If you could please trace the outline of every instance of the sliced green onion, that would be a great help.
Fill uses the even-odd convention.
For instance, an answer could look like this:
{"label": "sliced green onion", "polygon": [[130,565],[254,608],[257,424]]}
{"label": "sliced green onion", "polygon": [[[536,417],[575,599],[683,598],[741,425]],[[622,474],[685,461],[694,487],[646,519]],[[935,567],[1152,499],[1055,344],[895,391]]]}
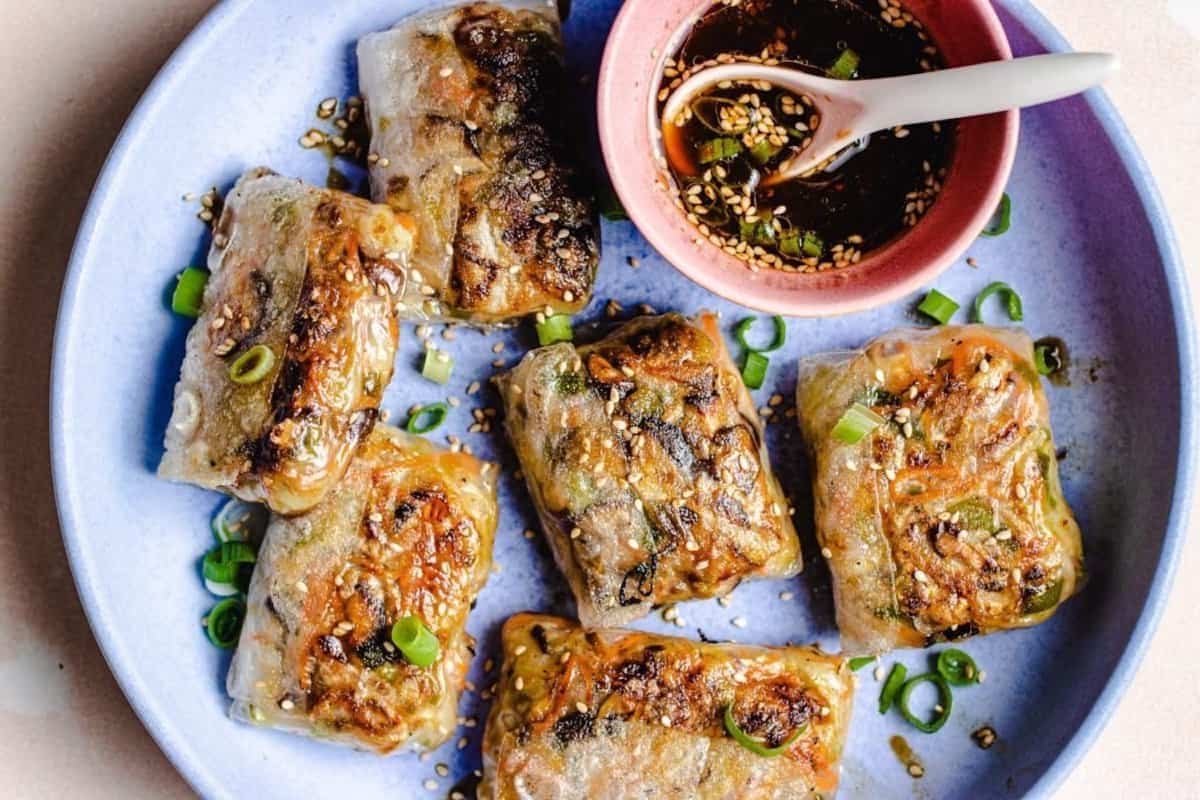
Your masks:
{"label": "sliced green onion", "polygon": [[232,583],[223,583],[213,581],[206,577],[202,580],[207,591],[217,597],[228,597],[237,595],[242,592],[237,586]]}
{"label": "sliced green onion", "polygon": [[939,653],[936,663],[937,672],[950,684],[956,686],[967,686],[978,682],[979,669],[973,659],[964,651],[954,648],[950,648]]}
{"label": "sliced green onion", "polygon": [[187,267],[178,277],[177,283],[172,295],[171,307],[174,312],[181,315],[194,318],[199,316],[201,312],[204,291],[210,274],[205,270],[192,267]]}
{"label": "sliced green onion", "polygon": [[903,664],[895,663],[892,668],[882,688],[878,706],[880,714],[885,714],[892,706],[897,694],[904,685],[907,674],[907,669]]}
{"label": "sliced green onion", "polygon": [[441,426],[450,411],[447,403],[436,403],[420,406],[415,409],[406,423],[405,430],[410,433],[420,435],[429,433]]}
{"label": "sliced green onion", "polygon": [[[952,710],[953,698],[950,686],[944,678],[938,673],[927,673],[914,677],[906,682],[900,692],[897,703],[901,713],[907,721],[919,730],[926,733],[934,733],[942,727],[949,718]],[[909,706],[909,699],[914,689],[923,682],[932,682],[938,689],[938,704],[941,710],[935,709],[935,715],[928,721],[922,719],[914,714]]]}
{"label": "sliced green onion", "polygon": [[802,241],[800,233],[789,233],[780,238],[778,251],[783,255],[798,258],[802,255]]}
{"label": "sliced green onion", "polygon": [[857,72],[860,62],[860,57],[854,50],[847,48],[840,53],[837,59],[833,64],[825,73],[831,78],[842,80],[848,80],[854,77]]}
{"label": "sliced green onion", "polygon": [[425,668],[430,666],[437,660],[439,653],[439,640],[417,616],[406,616],[394,623],[391,633],[391,639],[407,661],[419,667]]}
{"label": "sliced green onion", "polygon": [[553,314],[536,323],[536,328],[539,344],[545,346],[560,342],[568,342],[573,340],[573,332],[571,322],[571,316],[566,314]]}
{"label": "sliced green onion", "polygon": [[1024,599],[1021,611],[1025,614],[1038,614],[1054,608],[1061,600],[1063,588],[1063,580],[1059,578],[1038,594]]}
{"label": "sliced green onion", "polygon": [[865,656],[861,657],[851,658],[848,663],[851,671],[856,671],[868,665],[876,660],[876,656]]}
{"label": "sliced green onion", "polygon": [[435,348],[426,350],[422,368],[422,376],[429,380],[439,384],[446,384],[450,378],[454,365],[454,359],[448,354]]}
{"label": "sliced green onion", "polygon": [[274,365],[276,358],[274,352],[266,345],[260,344],[252,347],[237,358],[229,367],[229,378],[236,383],[246,385],[258,383],[266,377]]}
{"label": "sliced green onion", "polygon": [[934,319],[941,324],[945,324],[950,320],[960,307],[956,301],[935,289],[931,289],[918,307],[918,311]]}
{"label": "sliced green onion", "polygon": [[747,353],[742,373],[744,384],[751,389],[757,389],[762,387],[769,364],[769,358],[761,353],[753,351]]}
{"label": "sliced green onion", "polygon": [[1035,366],[1040,375],[1050,375],[1060,371],[1064,366],[1058,346],[1049,344],[1040,344],[1035,346],[1034,354]]}
{"label": "sliced green onion", "polygon": [[1009,318],[1013,321],[1023,321],[1023,308],[1020,296],[1005,282],[997,281],[988,285],[976,298],[973,305],[973,321],[979,323],[983,322],[982,306],[985,300],[993,294],[1000,294],[1005,301]]}
{"label": "sliced green onion", "polygon": [[835,425],[832,431],[832,436],[842,442],[848,444],[856,444],[877,427],[885,423],[885,418],[861,403],[855,402],[844,413]]}
{"label": "sliced green onion", "polygon": [[822,256],[824,252],[824,242],[815,232],[807,231],[803,235],[801,245],[801,249],[805,255],[818,258]]}
{"label": "sliced green onion", "polygon": [[747,350],[763,353],[774,352],[785,344],[787,332],[786,323],[781,316],[776,315],[772,319],[774,327],[774,336],[770,343],[764,346],[754,346],[747,341],[746,334],[757,321],[758,317],[748,317],[740,321],[734,329],[735,339]]}
{"label": "sliced green onion", "polygon": [[777,155],[782,150],[781,146],[771,144],[768,140],[765,139],[752,146],[749,152],[752,159],[761,165],[765,164]]}
{"label": "sliced green onion", "polygon": [[252,571],[242,565],[253,565],[256,560],[255,550],[249,543],[237,541],[229,541],[221,544],[207,552],[202,563],[202,572],[207,586],[210,582],[214,584],[232,586],[241,591],[247,590]]}
{"label": "sliced green onion", "polygon": [[775,239],[775,229],[770,220],[761,218],[751,223],[743,219],[739,223],[739,237],[750,245],[767,246],[772,245]]}
{"label": "sliced green onion", "polygon": [[727,137],[723,137],[702,143],[697,150],[697,157],[702,164],[707,164],[731,158],[743,152],[743,146],[739,140]]}
{"label": "sliced green onion", "polygon": [[1000,236],[1008,231],[1011,225],[1011,199],[1007,193],[1004,193],[994,216],[985,228],[981,231],[981,235],[992,237]]}
{"label": "sliced green onion", "polygon": [[269,520],[269,513],[264,506],[234,498],[227,502],[212,519],[211,527],[214,535],[219,542],[240,541],[248,541],[252,542],[260,540]]}
{"label": "sliced green onion", "polygon": [[246,605],[240,598],[231,597],[217,603],[209,612],[205,621],[206,632],[209,639],[215,646],[224,649],[232,648],[237,642],[246,612]]}
{"label": "sliced green onion", "polygon": [[630,219],[615,191],[607,180],[602,180],[597,195],[597,203],[601,216],[610,221],[625,221]]}
{"label": "sliced green onion", "polygon": [[768,747],[762,742],[744,732],[739,726],[733,714],[733,704],[726,706],[724,713],[724,726],[731,737],[740,744],[757,755],[765,757],[776,757],[787,751],[807,728],[807,723],[801,725],[795,730],[777,747]]}

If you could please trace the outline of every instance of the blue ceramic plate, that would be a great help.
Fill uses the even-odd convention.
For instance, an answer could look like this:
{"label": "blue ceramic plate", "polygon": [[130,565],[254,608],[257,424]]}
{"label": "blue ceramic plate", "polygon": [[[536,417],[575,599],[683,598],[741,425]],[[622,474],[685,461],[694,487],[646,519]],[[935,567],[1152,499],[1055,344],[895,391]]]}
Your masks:
{"label": "blue ceramic plate", "polygon": [[[364,0],[351,4],[312,0],[230,0],[214,10],[163,69],[118,139],[82,224],[62,300],[55,350],[52,406],[54,471],[62,526],[76,581],[95,634],[129,701],[172,761],[199,792],[208,797],[445,797],[454,782],[477,768],[484,707],[476,693],[464,698],[466,749],[450,744],[425,761],[407,753],[386,759],[238,724],[227,718],[223,685],[228,658],[208,644],[199,622],[213,601],[200,584],[198,561],[212,541],[208,523],[219,496],[154,478],[189,321],[170,314],[163,296],[181,266],[202,262],[208,239],[184,193],[229,187],[243,169],[262,164],[321,184],[329,167],[321,154],[297,146],[321,98],[355,93],[354,42],[430,2]],[[986,684],[959,692],[953,718],[938,734],[928,737],[873,709],[878,688],[867,668],[862,673],[843,777],[843,797],[1045,797],[1085,751],[1131,678],[1164,602],[1183,532],[1188,491],[1196,484],[1196,355],[1178,255],[1145,167],[1107,100],[1096,94],[1026,112],[1011,192],[1015,205],[1013,231],[971,248],[979,267],[954,266],[938,283],[950,296],[970,298],[991,280],[1006,279],[1023,293],[1030,332],[1065,338],[1076,362],[1071,387],[1050,389],[1066,491],[1083,528],[1091,582],[1054,619],[1037,629],[976,639],[967,647],[988,673]],[[810,562],[802,579],[744,585],[726,609],[711,601],[682,605],[682,630],[653,617],[645,628],[767,644],[814,640],[836,650],[828,576],[812,541],[806,468],[797,432],[782,423],[769,427],[774,465],[797,504]],[[471,677],[481,687],[490,683],[481,666],[496,649],[499,624],[511,613],[528,608],[573,614],[570,598],[542,543],[521,536],[535,522],[523,487],[509,477],[500,488],[503,512],[493,575],[469,624],[482,646]],[[600,282],[588,317],[601,321],[606,300],[686,311],[715,306],[733,321],[743,313],[689,283],[658,257],[628,223],[606,224]],[[460,364],[445,391],[417,376],[417,339],[407,330],[385,407],[399,417],[411,403],[439,400],[493,374],[491,344],[502,340],[509,364],[534,343],[529,326],[498,336],[464,331],[451,346]],[[758,397],[793,392],[795,357],[826,348],[853,346],[911,318],[908,303],[831,320],[792,320],[789,340]],[[572,71],[593,78],[617,0],[577,0],[566,27]],[[1065,43],[1026,1],[998,3],[1018,55],[1065,48]],[[467,433],[469,402],[440,433],[458,433],[482,455],[511,463],[500,437]],[[928,768],[926,778],[914,783],[887,747],[893,733],[905,733]],[[580,139],[589,141],[592,81],[579,83]],[[1001,742],[988,752],[975,747],[969,733],[986,722],[997,729]],[[925,653],[898,655],[912,669],[925,663]],[[450,778],[436,777],[438,762],[449,765]]]}

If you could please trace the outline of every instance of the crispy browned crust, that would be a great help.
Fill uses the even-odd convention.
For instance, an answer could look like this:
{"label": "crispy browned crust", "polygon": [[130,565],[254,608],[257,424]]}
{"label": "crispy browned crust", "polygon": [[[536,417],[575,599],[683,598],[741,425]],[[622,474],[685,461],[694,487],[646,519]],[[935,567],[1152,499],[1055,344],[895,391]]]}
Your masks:
{"label": "crispy browned crust", "polygon": [[[480,799],[677,796],[702,799],[736,796],[747,798],[806,797],[836,789],[839,760],[851,709],[852,679],[843,661],[810,648],[765,648],[707,643],[624,630],[588,630],[556,617],[520,613],[506,621],[502,635],[504,662],[484,741],[485,774]],[[724,711],[730,705],[739,728],[770,746],[779,746],[798,730],[803,732],[782,755],[771,759],[755,754],[731,738],[724,725]]]}
{"label": "crispy browned crust", "polygon": [[[385,754],[411,741],[422,748],[433,748],[453,734],[457,702],[473,652],[473,641],[465,631],[467,615],[487,577],[497,516],[494,489],[481,464],[469,455],[438,450],[420,439],[381,425],[365,444],[338,491],[306,516],[273,520],[249,600],[250,615],[229,683],[241,716],[326,737]],[[427,669],[409,664],[391,642],[390,631],[396,619],[415,615],[440,639],[439,661]]]}
{"label": "crispy browned crust", "polygon": [[561,37],[553,9],[527,4],[519,8],[477,3],[407,19],[393,30],[366,36],[357,48],[376,158],[371,171],[375,199],[415,215],[421,234],[414,263],[421,276],[412,290],[426,317],[464,319],[482,324],[505,323],[538,311],[574,313],[587,306],[599,258],[599,228],[591,187],[567,146],[571,133],[563,117],[569,89],[563,69]]}
{"label": "crispy browned crust", "polygon": [[[820,367],[800,383],[799,405],[806,436],[816,455],[815,492],[819,539],[829,553],[844,647],[875,651],[891,646],[912,646],[1041,622],[1078,589],[1084,575],[1079,531],[1060,488],[1046,397],[1033,364],[1031,340],[1021,332],[966,325],[922,333],[901,331],[880,338],[839,366]],[[858,444],[848,446],[830,435],[839,416],[857,399],[888,420]]]}
{"label": "crispy browned crust", "polygon": [[[340,479],[359,444],[372,430],[382,394],[391,377],[398,336],[397,307],[406,285],[406,261],[412,245],[411,222],[387,208],[336,191],[317,189],[259,168],[244,175],[229,195],[214,234],[203,312],[189,335],[160,474],[269,504],[278,513],[298,513],[313,507]],[[269,349],[274,364],[258,382],[240,384],[231,379],[229,367],[252,348]]]}
{"label": "crispy browned crust", "polygon": [[473,237],[465,233],[480,215],[496,213],[502,237],[525,268],[526,282],[508,302],[513,311],[529,313],[548,305],[567,314],[584,308],[589,298],[598,257],[599,242],[591,191],[566,153],[562,113],[565,85],[560,43],[544,25],[530,25],[525,18],[493,5],[477,4],[463,10],[453,36],[462,55],[477,71],[473,82],[492,125],[467,135],[472,145],[495,170],[461,184],[462,222],[455,243],[457,254],[451,283],[453,305],[465,311],[486,310],[493,283],[509,265],[487,261]]}
{"label": "crispy browned crust", "polygon": [[704,314],[695,325],[676,313],[633,321],[598,343],[573,350],[567,344],[532,352],[502,383],[509,430],[551,544],[575,592],[581,618],[588,625],[616,625],[646,614],[654,604],[724,594],[748,576],[790,576],[800,570],[799,544],[782,493],[770,469],[753,403],[728,357],[714,315]]}

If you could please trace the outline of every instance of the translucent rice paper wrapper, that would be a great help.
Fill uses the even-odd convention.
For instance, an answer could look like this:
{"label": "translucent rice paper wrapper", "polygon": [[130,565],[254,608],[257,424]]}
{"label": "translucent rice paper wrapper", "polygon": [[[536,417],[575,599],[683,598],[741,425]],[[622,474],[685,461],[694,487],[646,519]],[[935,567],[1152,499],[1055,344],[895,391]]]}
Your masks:
{"label": "translucent rice paper wrapper", "polygon": [[[304,515],[272,518],[250,587],[247,615],[227,680],[233,718],[386,755],[406,746],[428,751],[448,740],[456,729],[456,710],[475,645],[465,628],[469,612],[489,573],[497,514],[493,465],[437,447],[423,439],[383,425],[377,427],[338,487],[319,506]],[[429,668],[410,664],[390,640],[392,623],[405,616],[416,616],[439,639],[439,657]]]}
{"label": "translucent rice paper wrapper", "polygon": [[[1062,493],[1045,391],[1034,365],[1032,340],[1020,329],[972,325],[896,330],[871,341],[861,350],[815,356],[801,361],[797,394],[798,417],[814,463],[813,488],[817,536],[831,569],[838,624],[844,649],[851,653],[879,653],[897,647],[915,647],[1042,622],[1081,587],[1084,576],[1080,531]],[[856,402],[882,417],[882,422],[857,442],[849,443],[833,433],[841,418]]]}

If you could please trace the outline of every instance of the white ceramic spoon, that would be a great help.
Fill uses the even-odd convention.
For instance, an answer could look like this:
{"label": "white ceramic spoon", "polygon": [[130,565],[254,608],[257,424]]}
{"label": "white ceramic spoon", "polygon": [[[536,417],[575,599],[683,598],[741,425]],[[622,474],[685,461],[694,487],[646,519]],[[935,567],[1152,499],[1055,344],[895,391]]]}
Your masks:
{"label": "white ceramic spoon", "polygon": [[669,125],[692,99],[723,81],[764,81],[799,95],[809,95],[822,119],[809,147],[782,164],[768,182],[776,183],[806,174],[853,142],[875,131],[1008,110],[1043,103],[1077,93],[1100,84],[1119,68],[1117,56],[1105,53],[1066,53],[1035,56],[890,78],[858,80],[836,80],[785,67],[738,63],[710,67],[692,76],[675,90],[664,107],[663,122]]}

